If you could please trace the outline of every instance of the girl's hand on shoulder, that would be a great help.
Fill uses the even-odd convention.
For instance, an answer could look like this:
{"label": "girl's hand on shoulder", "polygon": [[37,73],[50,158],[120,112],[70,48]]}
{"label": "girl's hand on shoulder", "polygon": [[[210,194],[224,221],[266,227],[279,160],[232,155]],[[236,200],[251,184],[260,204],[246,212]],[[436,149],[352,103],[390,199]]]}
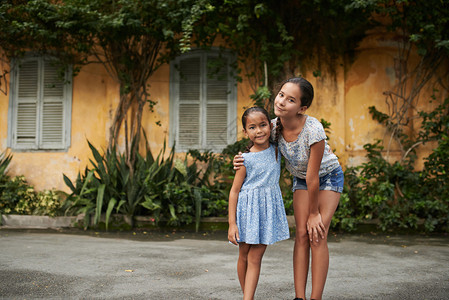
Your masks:
{"label": "girl's hand on shoulder", "polygon": [[228,234],[228,239],[232,244],[237,245],[238,245],[239,235],[238,229],[236,224],[231,224],[229,225]]}
{"label": "girl's hand on shoulder", "polygon": [[241,152],[238,153],[238,154],[234,156],[233,162],[234,170],[239,170],[241,166],[242,166],[245,164],[243,163],[244,159]]}
{"label": "girl's hand on shoulder", "polygon": [[326,229],[323,222],[322,223],[322,218],[320,213],[311,213],[309,216],[307,223],[307,229],[309,237],[311,244],[318,244],[320,240],[319,239],[319,238],[324,239],[325,237]]}

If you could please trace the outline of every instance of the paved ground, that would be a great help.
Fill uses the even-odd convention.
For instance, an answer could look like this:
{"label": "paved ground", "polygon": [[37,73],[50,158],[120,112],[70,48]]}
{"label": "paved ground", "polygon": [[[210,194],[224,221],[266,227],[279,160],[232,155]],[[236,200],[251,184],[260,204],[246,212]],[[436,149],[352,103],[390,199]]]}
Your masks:
{"label": "paved ground", "polygon": [[[237,247],[227,243],[226,236],[223,232],[194,234],[183,232],[156,233],[152,232],[108,233],[69,231],[8,230],[0,229],[0,299],[242,299],[236,273]],[[323,299],[449,299],[449,237],[403,236],[367,235],[334,235],[329,243],[331,254],[331,265]],[[293,299],[294,293],[292,279],[292,259],[293,240],[288,240],[269,247],[264,257],[259,285],[256,294],[256,299]]]}

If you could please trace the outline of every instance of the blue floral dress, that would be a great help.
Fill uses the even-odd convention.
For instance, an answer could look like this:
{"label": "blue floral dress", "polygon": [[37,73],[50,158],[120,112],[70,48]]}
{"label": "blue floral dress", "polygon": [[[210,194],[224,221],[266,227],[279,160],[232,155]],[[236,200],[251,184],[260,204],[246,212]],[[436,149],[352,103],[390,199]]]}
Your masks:
{"label": "blue floral dress", "polygon": [[289,238],[289,229],[281,192],[279,185],[281,155],[279,152],[276,160],[276,151],[274,146],[270,145],[268,149],[258,152],[251,152],[243,154],[246,171],[246,177],[239,193],[237,206],[236,221],[239,232],[240,242],[244,242],[248,244],[271,244]]}

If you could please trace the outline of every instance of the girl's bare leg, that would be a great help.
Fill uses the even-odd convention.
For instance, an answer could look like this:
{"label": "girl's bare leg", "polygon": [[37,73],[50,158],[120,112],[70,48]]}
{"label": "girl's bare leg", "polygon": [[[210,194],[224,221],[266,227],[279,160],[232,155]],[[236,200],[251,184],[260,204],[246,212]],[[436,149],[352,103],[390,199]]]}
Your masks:
{"label": "girl's bare leg", "polygon": [[296,190],[293,195],[293,203],[295,219],[296,229],[295,242],[294,246],[293,259],[294,283],[296,297],[306,299],[305,296],[306,287],[309,265],[309,256],[310,248],[309,239],[307,231],[307,222],[309,214],[309,205],[308,190]]}
{"label": "girl's bare leg", "polygon": [[244,293],[245,279],[247,271],[247,265],[248,253],[251,245],[244,243],[239,243],[239,256],[237,264],[237,271],[239,280],[242,290]]}
{"label": "girl's bare leg", "polygon": [[312,288],[311,299],[321,300],[327,276],[329,265],[329,252],[327,242],[327,237],[332,217],[338,205],[340,197],[339,193],[331,191],[320,191],[318,197],[319,210],[326,229],[325,239],[320,239],[318,244],[313,243],[311,248],[312,256]]}
{"label": "girl's bare leg", "polygon": [[261,263],[263,256],[267,246],[259,244],[260,245],[251,245],[248,254],[246,275],[244,285],[244,295],[243,300],[253,300],[255,292],[259,278]]}

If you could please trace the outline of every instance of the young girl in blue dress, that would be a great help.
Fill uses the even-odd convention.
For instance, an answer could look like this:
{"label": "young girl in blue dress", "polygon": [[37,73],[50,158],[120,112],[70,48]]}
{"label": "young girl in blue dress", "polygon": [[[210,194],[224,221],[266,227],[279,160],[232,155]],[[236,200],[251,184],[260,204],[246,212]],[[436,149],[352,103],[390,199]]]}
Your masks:
{"label": "young girl in blue dress", "polygon": [[[305,78],[290,78],[282,83],[274,102],[274,112],[277,118],[271,121],[273,125],[272,136],[286,162],[286,167],[293,176],[293,203],[296,227],[296,232],[293,259],[294,281],[296,300],[306,299],[305,295],[307,279],[309,268],[309,259],[311,251],[312,290],[310,299],[321,299],[326,281],[329,264],[329,252],[327,244],[327,236],[332,217],[338,205],[343,186],[343,172],[336,156],[332,152],[326,141],[326,135],[322,125],[316,118],[306,115],[306,111],[310,106],[314,97],[314,91],[312,86]],[[235,170],[241,166],[242,157],[237,155],[234,160]]]}
{"label": "young girl in blue dress", "polygon": [[279,183],[280,171],[280,155],[274,145],[270,143],[270,137],[272,126],[268,113],[264,108],[254,107],[246,110],[242,117],[243,131],[250,140],[247,153],[242,154],[245,159],[243,166],[236,172],[229,198],[229,223],[228,238],[231,243],[239,246],[239,256],[237,266],[238,277],[243,293],[243,299],[253,299],[259,278],[261,262],[267,245],[289,238],[289,230]]}

